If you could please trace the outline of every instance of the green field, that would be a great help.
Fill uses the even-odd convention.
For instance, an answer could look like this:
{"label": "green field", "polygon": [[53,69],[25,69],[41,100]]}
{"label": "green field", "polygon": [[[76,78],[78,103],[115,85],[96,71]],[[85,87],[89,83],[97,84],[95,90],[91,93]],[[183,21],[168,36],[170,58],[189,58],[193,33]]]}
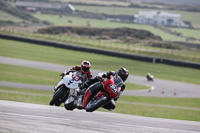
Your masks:
{"label": "green field", "polygon": [[197,69],[195,69],[180,67],[173,66],[161,64],[155,64],[127,59],[119,58],[108,56],[94,54],[82,52],[56,48],[50,47],[31,44],[27,43],[12,41],[1,39],[0,40],[0,56],[4,56],[23,59],[40,61],[44,62],[48,62],[58,64],[73,66],[79,64],[83,60],[89,60],[92,64],[92,69],[97,69],[107,71],[112,70],[116,71],[123,66],[127,68],[130,72],[131,74],[144,76],[145,78],[146,73],[150,72],[151,73],[157,78],[172,80],[191,83],[200,84],[199,80],[200,78],[200,71]]}
{"label": "green field", "polygon": [[173,31],[176,31],[183,34],[185,36],[190,37],[194,37],[198,39],[200,39],[200,30],[190,29],[174,28],[169,28]]}
{"label": "green field", "polygon": [[132,15],[137,14],[139,10],[150,11],[147,9],[135,8],[119,7],[110,7],[94,6],[88,6],[74,5],[75,9],[82,11],[84,11],[96,13],[101,13],[113,15]]}
{"label": "green field", "polygon": [[50,91],[34,90],[24,89],[17,88],[5,87],[0,86],[0,100],[7,100],[12,101],[25,102],[30,103],[43,104],[47,105],[51,99],[53,94],[53,93],[54,92]]}
{"label": "green field", "polygon": [[[163,118],[172,119],[186,120],[199,121],[200,119],[200,111],[194,110],[179,109],[163,107],[152,107],[141,105],[136,105],[121,103],[117,103],[117,108],[112,112],[118,113],[129,114],[142,116],[149,117]],[[100,111],[104,111],[106,110],[100,109]]]}
{"label": "green field", "polygon": [[7,13],[0,11],[0,21],[8,21],[19,22],[23,21],[23,20],[17,17],[11,15]]}
{"label": "green field", "polygon": [[[130,4],[123,1],[106,1],[92,0],[88,0],[86,1],[83,2],[85,3],[89,4],[93,4],[108,5],[114,5],[115,4],[116,5],[127,6]],[[73,2],[84,3],[82,2],[84,1],[80,0],[59,0],[66,3]]]}
{"label": "green field", "polygon": [[60,73],[58,72],[48,71],[36,69],[23,67],[8,65],[4,64],[0,64],[0,81],[16,82],[19,83],[33,84],[46,85],[50,85],[54,86],[58,83],[60,79],[59,75],[61,72]]}
{"label": "green field", "polygon": [[[64,16],[61,18],[57,15],[42,15],[34,14],[34,16],[41,20],[46,20],[54,24],[55,25],[65,25],[82,26],[87,26],[88,20],[91,26],[91,27],[108,28],[113,28],[126,27],[130,28],[146,30],[151,32],[156,35],[161,36],[161,37],[163,40],[174,41],[185,41],[185,39],[180,37],[175,36],[165,32],[159,29],[149,25],[131,24],[124,23],[112,22],[105,20],[90,19],[84,18],[74,17],[68,16]],[[71,21],[72,21],[72,23],[68,22]]]}

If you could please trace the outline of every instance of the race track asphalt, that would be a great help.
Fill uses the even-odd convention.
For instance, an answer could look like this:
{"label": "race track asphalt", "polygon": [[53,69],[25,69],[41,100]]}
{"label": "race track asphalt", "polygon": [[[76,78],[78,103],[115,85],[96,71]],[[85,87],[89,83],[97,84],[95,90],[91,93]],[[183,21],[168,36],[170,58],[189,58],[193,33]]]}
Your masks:
{"label": "race track asphalt", "polygon": [[102,112],[96,111],[91,113],[84,110],[80,110],[68,111],[63,108],[64,107],[59,107],[44,105],[35,104],[9,101],[0,100],[0,132],[3,133],[200,133],[200,122],[180,120],[176,120],[157,118],[144,117],[131,115],[122,114],[106,112]]}

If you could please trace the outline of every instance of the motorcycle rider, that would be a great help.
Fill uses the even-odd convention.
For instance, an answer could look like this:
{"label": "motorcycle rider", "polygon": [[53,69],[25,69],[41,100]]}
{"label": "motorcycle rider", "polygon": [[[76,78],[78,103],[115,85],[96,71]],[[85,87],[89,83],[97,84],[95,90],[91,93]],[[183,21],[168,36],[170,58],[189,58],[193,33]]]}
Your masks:
{"label": "motorcycle rider", "polygon": [[146,77],[148,81],[153,81],[154,76],[152,74],[148,73],[147,73]]}
{"label": "motorcycle rider", "polygon": [[[106,72],[99,76],[97,76],[83,83],[79,88],[78,92],[84,91],[84,89],[87,89],[84,96],[83,104],[83,108],[85,108],[88,103],[91,96],[98,93],[100,90],[104,88],[103,84],[100,82],[98,81],[102,81],[102,78],[106,78],[109,79],[112,74],[113,76],[117,74],[119,76],[120,76],[124,83],[123,84],[121,87],[121,90],[120,95],[121,95],[125,88],[125,82],[129,75],[129,71],[125,68],[123,67],[119,69],[118,72],[112,71],[110,71]],[[120,96],[119,97],[115,99],[110,101],[102,107],[110,111],[114,110],[115,108],[115,102],[113,101],[117,101]],[[93,86],[90,86],[91,85]]]}
{"label": "motorcycle rider", "polygon": [[86,81],[90,80],[92,76],[92,74],[90,70],[91,66],[91,63],[89,61],[85,60],[83,60],[80,66],[78,65],[73,67],[69,70],[65,70],[60,76],[62,76],[62,78],[67,74],[72,71],[76,71],[77,73],[77,75],[82,82],[83,83]]}

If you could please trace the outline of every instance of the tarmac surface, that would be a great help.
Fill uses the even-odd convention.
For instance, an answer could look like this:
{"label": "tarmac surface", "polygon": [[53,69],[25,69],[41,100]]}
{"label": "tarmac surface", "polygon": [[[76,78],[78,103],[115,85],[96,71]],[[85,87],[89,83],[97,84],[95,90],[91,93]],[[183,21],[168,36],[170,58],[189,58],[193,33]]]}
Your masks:
{"label": "tarmac surface", "polygon": [[123,133],[200,133],[200,122],[180,120],[176,120],[157,118],[144,117],[131,115],[122,114],[106,112],[102,112],[96,111],[91,113],[84,110],[80,110],[68,111],[62,107],[58,107],[52,106],[17,102],[0,100],[0,132],[5,133],[9,132],[10,133],[60,133],[64,132],[69,133],[118,133],[116,132]]}

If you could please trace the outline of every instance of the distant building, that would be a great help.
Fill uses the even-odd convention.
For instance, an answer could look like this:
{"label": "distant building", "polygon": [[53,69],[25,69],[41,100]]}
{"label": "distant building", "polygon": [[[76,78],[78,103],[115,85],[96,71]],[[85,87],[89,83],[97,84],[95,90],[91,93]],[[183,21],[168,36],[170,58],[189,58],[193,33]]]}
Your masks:
{"label": "distant building", "polygon": [[75,8],[70,4],[56,3],[45,2],[41,2],[25,1],[16,1],[15,4],[16,8],[21,9],[37,12],[55,11],[57,11],[61,12],[65,14],[66,13],[73,13],[75,12]]}
{"label": "distant building", "polygon": [[139,11],[139,14],[135,15],[134,14],[134,18],[133,22],[135,23],[144,24],[156,25],[160,25],[176,27],[188,27],[188,25],[187,25],[180,19],[181,15],[179,14],[174,14],[166,12],[158,11]]}

